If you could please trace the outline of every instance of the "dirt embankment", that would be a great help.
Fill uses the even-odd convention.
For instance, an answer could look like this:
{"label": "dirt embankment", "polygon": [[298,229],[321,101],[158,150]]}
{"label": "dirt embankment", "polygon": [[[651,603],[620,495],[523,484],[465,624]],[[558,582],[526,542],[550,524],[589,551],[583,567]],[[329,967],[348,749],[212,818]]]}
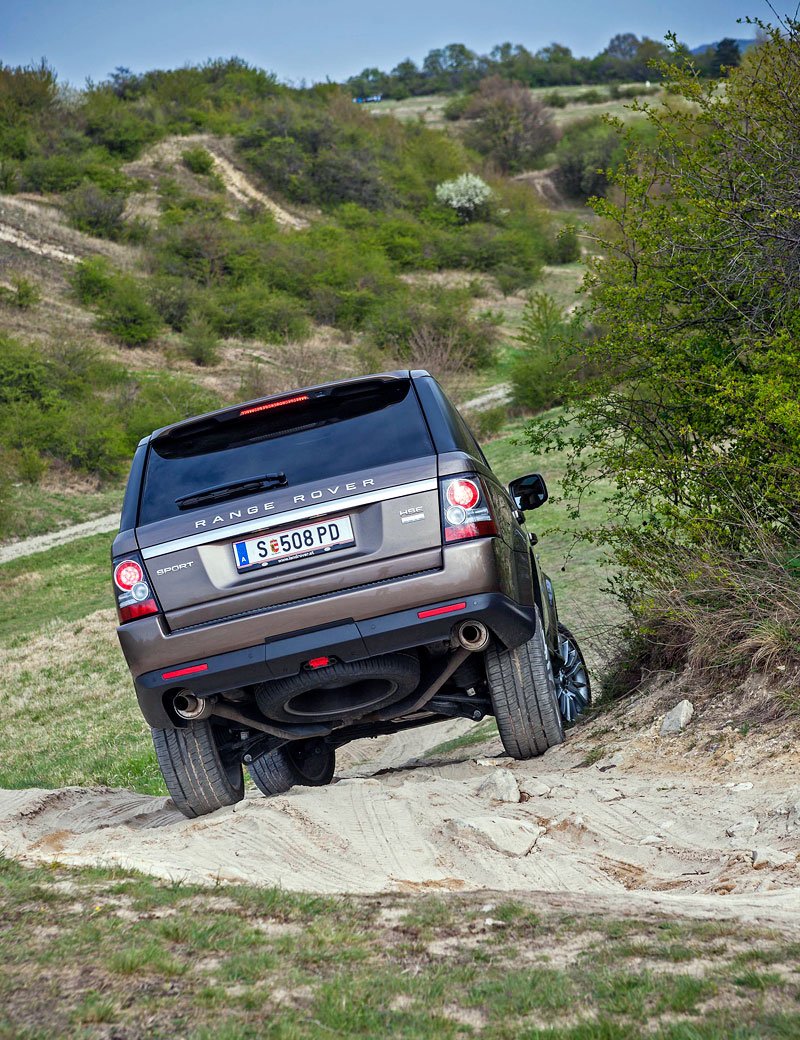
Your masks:
{"label": "dirt embankment", "polygon": [[682,734],[660,737],[660,716],[681,697],[674,684],[657,688],[574,732],[565,744],[535,761],[520,764],[504,757],[497,738],[443,759],[424,750],[470,727],[465,721],[356,744],[341,752],[336,782],[324,789],[298,789],[269,801],[252,792],[242,804],[192,822],[181,818],[168,799],[105,789],[0,791],[0,848],[27,861],[122,865],[164,877],[213,883],[243,881],[321,892],[533,890],[569,901],[581,896],[613,909],[657,907],[666,912],[800,922],[800,793],[798,741],[784,725],[768,724],[757,736],[722,716],[714,701],[705,704]]}

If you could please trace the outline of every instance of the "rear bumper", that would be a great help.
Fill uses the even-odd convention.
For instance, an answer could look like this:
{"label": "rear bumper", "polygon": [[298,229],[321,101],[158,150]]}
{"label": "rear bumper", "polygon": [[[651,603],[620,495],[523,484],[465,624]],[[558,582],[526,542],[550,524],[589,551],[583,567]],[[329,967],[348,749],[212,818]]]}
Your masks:
{"label": "rear bumper", "polygon": [[[176,690],[188,690],[200,696],[206,696],[263,681],[297,673],[310,658],[324,655],[343,661],[353,661],[410,648],[449,641],[455,624],[468,619],[482,620],[504,645],[516,646],[532,637],[536,624],[534,606],[521,606],[505,594],[496,592],[467,596],[455,602],[459,608],[420,619],[419,613],[455,605],[451,602],[438,602],[363,620],[346,622],[275,638],[250,647],[186,661],[140,674],[134,680],[140,708],[149,724],[161,728],[172,726],[173,722],[165,707],[165,702]],[[186,670],[183,675],[175,676],[170,673]]]}

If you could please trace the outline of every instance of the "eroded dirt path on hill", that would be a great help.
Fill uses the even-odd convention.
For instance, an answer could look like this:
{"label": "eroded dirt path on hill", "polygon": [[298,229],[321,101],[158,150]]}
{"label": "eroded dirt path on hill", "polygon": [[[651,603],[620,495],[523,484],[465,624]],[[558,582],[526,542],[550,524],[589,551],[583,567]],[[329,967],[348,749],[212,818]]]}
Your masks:
{"label": "eroded dirt path on hill", "polygon": [[119,512],[115,512],[79,524],[0,546],[0,564],[22,557],[30,555],[85,537],[105,532],[115,532],[119,526]]}
{"label": "eroded dirt path on hill", "polygon": [[773,728],[764,736],[739,743],[710,713],[673,738],[658,736],[659,716],[679,697],[667,686],[584,727],[539,760],[520,764],[504,757],[497,738],[446,761],[424,750],[470,727],[465,721],[352,745],[342,753],[335,783],[322,789],[299,789],[269,800],[251,792],[243,803],[198,820],[185,820],[167,799],[111,789],[0,791],[0,849],[27,861],[120,865],[167,878],[211,883],[244,881],[319,892],[526,890],[571,900],[583,896],[610,907],[789,922],[800,928],[800,793],[797,752],[787,745],[785,727]]}

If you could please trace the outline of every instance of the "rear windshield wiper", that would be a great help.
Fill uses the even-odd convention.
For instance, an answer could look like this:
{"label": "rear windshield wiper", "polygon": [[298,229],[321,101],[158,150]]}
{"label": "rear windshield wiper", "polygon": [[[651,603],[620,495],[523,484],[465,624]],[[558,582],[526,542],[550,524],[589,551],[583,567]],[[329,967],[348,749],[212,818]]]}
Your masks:
{"label": "rear windshield wiper", "polygon": [[287,479],[285,473],[279,472],[245,479],[225,484],[213,486],[188,495],[177,498],[175,503],[181,511],[198,506],[253,492],[287,486]]}

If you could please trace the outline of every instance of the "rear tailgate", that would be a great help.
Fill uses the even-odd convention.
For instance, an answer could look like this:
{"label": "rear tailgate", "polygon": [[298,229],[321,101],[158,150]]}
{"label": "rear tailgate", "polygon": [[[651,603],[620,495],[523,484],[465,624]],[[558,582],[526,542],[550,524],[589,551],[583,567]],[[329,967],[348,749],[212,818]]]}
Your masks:
{"label": "rear tailgate", "polygon": [[[436,457],[414,389],[409,379],[383,376],[235,409],[176,427],[152,441],[146,468],[137,536],[148,571],[170,628],[177,629],[442,567]],[[237,493],[218,489],[268,474],[282,486]]]}

